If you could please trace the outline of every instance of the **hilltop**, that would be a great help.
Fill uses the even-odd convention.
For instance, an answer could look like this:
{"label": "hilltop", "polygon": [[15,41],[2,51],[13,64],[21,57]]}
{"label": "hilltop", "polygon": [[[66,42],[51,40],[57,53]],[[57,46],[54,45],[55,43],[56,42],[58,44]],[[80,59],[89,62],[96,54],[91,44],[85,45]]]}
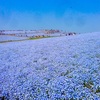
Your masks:
{"label": "hilltop", "polygon": [[99,100],[100,98],[100,34],[98,33],[88,33],[86,34],[82,34],[71,36],[67,36],[52,38],[48,38],[36,40],[29,41],[15,42],[0,44],[0,95],[1,99],[18,100],[34,100],[32,99],[39,100],[87,100],[85,99],[92,100]]}

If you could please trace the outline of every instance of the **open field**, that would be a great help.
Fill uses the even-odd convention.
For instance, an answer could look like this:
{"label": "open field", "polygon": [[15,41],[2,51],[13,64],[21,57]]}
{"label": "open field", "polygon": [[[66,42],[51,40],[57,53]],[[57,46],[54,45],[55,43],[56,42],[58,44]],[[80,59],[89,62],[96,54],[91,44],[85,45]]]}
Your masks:
{"label": "open field", "polygon": [[4,42],[15,41],[20,40],[24,40],[28,38],[26,37],[19,37],[6,35],[0,35],[0,43]]}
{"label": "open field", "polygon": [[20,42],[16,42],[0,43],[0,96],[1,100],[5,99],[6,100],[100,100],[100,33],[88,33],[86,34],[82,34],[70,36],[66,36],[53,38],[47,38],[35,40],[29,40]]}
{"label": "open field", "polygon": [[59,37],[61,36],[48,36],[40,37],[42,36],[38,37],[39,36],[35,37],[20,37],[14,36],[4,35],[0,35],[0,43],[14,42],[17,42],[29,40],[35,40],[39,39],[48,38]]}

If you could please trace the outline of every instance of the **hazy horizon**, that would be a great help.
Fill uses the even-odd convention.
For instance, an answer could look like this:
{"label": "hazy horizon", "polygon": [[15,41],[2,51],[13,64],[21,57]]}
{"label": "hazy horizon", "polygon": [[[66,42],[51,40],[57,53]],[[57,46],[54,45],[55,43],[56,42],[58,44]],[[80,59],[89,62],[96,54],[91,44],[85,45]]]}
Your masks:
{"label": "hazy horizon", "polygon": [[34,1],[32,0],[23,0],[25,1],[19,0],[14,0],[16,1],[10,0],[1,0],[0,5],[0,30],[17,30],[19,29],[26,30],[51,29],[58,29],[66,31],[85,32],[95,32],[100,31],[100,27],[99,29],[100,23],[100,1],[98,0],[83,0],[85,1],[77,0],[41,0]]}

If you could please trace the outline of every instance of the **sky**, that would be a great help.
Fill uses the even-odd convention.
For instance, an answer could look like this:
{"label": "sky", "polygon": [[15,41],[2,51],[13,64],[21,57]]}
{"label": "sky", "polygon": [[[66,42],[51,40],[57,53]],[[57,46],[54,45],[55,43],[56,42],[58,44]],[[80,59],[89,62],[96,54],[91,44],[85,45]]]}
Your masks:
{"label": "sky", "polygon": [[0,30],[4,29],[5,30],[14,30],[21,29],[25,30],[44,29],[58,29],[66,31],[75,32],[96,32],[100,31],[100,0],[0,0]]}

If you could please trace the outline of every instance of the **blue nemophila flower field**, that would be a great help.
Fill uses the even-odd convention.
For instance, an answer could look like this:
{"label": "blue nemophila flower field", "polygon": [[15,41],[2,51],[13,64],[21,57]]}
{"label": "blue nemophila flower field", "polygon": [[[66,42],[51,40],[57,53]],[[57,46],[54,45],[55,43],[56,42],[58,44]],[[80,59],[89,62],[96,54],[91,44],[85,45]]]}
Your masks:
{"label": "blue nemophila flower field", "polygon": [[51,38],[47,38],[38,40],[30,40],[18,42],[1,43],[0,46],[0,99],[3,100],[3,99],[8,100],[100,100],[100,33],[88,33],[86,34],[82,34],[71,36],[67,36]]}

